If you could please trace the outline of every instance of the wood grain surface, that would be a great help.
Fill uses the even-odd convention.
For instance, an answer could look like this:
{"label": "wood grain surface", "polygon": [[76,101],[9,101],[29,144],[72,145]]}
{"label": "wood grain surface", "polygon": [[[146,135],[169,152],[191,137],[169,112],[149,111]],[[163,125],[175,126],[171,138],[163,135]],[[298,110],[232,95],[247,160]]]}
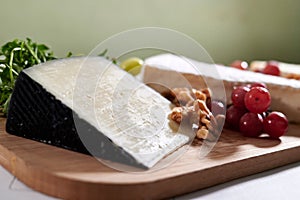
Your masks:
{"label": "wood grain surface", "polygon": [[169,167],[156,171],[149,172],[133,173],[120,172],[107,167],[92,157],[30,140],[5,133],[5,119],[0,118],[0,164],[2,165],[24,183],[35,190],[57,197],[67,199],[160,199],[174,196],[190,192],[222,183],[241,177],[249,175],[280,166],[295,162],[300,160],[300,126],[290,125],[288,134],[279,140],[273,140],[266,137],[258,138],[247,138],[242,136],[236,132],[224,130],[218,142],[207,156],[203,158],[199,158],[199,145],[192,145],[183,156]]}

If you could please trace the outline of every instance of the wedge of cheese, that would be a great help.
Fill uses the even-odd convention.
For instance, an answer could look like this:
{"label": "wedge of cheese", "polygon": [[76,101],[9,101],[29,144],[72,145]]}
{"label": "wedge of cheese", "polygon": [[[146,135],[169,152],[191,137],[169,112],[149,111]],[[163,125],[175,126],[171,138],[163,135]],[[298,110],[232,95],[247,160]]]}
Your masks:
{"label": "wedge of cheese", "polygon": [[169,126],[167,117],[170,112],[170,102],[156,92],[104,58],[98,57],[79,57],[52,61],[29,68],[21,72],[18,78],[11,98],[6,127],[7,132],[13,134],[76,151],[91,154],[106,159],[144,168],[150,168],[163,158],[188,142],[190,138],[186,135],[174,132]]}
{"label": "wedge of cheese", "polygon": [[[231,93],[234,85],[238,85],[256,82],[262,82],[267,85],[272,97],[271,109],[280,111],[286,114],[290,122],[300,123],[300,81],[258,73],[248,71],[244,71],[228,67],[204,63],[198,62],[194,60],[170,54],[163,54],[155,56],[146,59],[143,71],[143,81],[151,87],[163,94],[167,90],[166,88],[190,86],[196,88],[200,88],[207,87],[209,82],[212,87],[213,93],[216,99],[221,98],[223,95],[222,88],[225,88],[227,103],[228,105],[231,101]],[[224,87],[218,86],[218,84],[224,84]]]}

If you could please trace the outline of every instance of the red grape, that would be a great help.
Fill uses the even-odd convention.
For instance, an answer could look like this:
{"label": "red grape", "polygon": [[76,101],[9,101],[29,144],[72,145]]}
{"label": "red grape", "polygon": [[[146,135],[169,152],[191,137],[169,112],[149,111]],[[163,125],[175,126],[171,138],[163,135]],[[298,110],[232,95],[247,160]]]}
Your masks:
{"label": "red grape", "polygon": [[236,68],[236,69],[245,70],[248,68],[248,63],[246,61],[236,60],[234,62],[230,64],[230,66]]}
{"label": "red grape", "polygon": [[278,62],[274,61],[268,61],[266,65],[262,72],[265,74],[273,75],[274,76],[280,76],[280,70],[278,64]]}
{"label": "red grape", "polygon": [[267,117],[268,115],[268,113],[266,112],[262,112],[264,113],[260,113],[263,118],[263,119]]}
{"label": "red grape", "polygon": [[274,138],[278,138],[286,133],[288,129],[288,121],[286,117],[283,113],[279,112],[271,112],[264,120],[263,124],[264,132],[265,132],[270,135],[270,137]]}
{"label": "red grape", "polygon": [[278,138],[286,133],[288,128],[288,121],[285,115],[280,112],[271,112],[269,115],[267,111],[271,103],[271,96],[268,90],[266,85],[263,83],[253,83],[245,86],[241,86],[237,87],[232,91],[231,98],[233,105],[228,108],[226,114],[226,125],[231,128],[238,130],[245,136],[252,137],[257,137],[264,132],[270,135],[271,138]]}
{"label": "red grape", "polygon": [[252,83],[250,86],[250,88],[257,87],[262,87],[267,88],[266,84],[259,82],[255,82],[257,83]]}
{"label": "red grape", "polygon": [[241,117],[239,125],[240,130],[243,134],[244,136],[253,137],[257,137],[262,133],[263,127],[263,119],[261,115],[259,114],[253,113],[247,112],[249,113],[246,113]]}
{"label": "red grape", "polygon": [[235,107],[241,108],[245,108],[245,104],[244,99],[246,94],[250,89],[248,87],[244,86],[240,86],[236,88],[232,91],[231,98],[232,102]]}
{"label": "red grape", "polygon": [[266,88],[260,87],[252,87],[249,92],[247,92],[244,99],[246,108],[251,112],[256,113],[261,113],[266,111],[269,107],[271,103],[271,97],[269,92]]}
{"label": "red grape", "polygon": [[231,128],[238,130],[239,129],[239,125],[240,119],[247,111],[247,110],[242,108],[238,108],[233,105],[229,107],[226,112],[226,120],[225,120],[227,125]]}
{"label": "red grape", "polygon": [[225,108],[224,104],[220,101],[213,100],[211,103],[211,111],[213,114],[215,116],[219,114],[220,114],[224,115],[225,113]]}

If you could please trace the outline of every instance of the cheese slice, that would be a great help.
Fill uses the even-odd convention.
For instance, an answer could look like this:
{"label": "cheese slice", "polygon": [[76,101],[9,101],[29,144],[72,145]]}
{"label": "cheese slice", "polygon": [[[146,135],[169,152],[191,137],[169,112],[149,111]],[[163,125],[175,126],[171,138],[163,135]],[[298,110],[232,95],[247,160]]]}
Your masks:
{"label": "cheese slice", "polygon": [[223,83],[225,89],[227,104],[231,103],[231,93],[234,85],[238,85],[256,82],[262,82],[267,85],[272,97],[271,109],[280,111],[286,114],[290,122],[300,123],[300,81],[258,73],[248,71],[244,71],[228,67],[204,63],[171,54],[163,54],[155,56],[146,59],[143,71],[143,81],[151,87],[161,93],[166,92],[166,88],[179,87],[184,87],[188,85],[192,87],[200,89],[200,88],[207,87],[209,82],[216,81],[216,85],[212,84],[213,96],[218,96],[218,93],[222,93],[222,90],[218,91],[218,84]]}
{"label": "cheese slice", "polygon": [[170,112],[170,102],[156,92],[104,58],[98,57],[79,57],[52,61],[24,70],[19,76],[10,104],[7,122],[7,132],[80,152],[87,153],[115,161],[145,168],[151,168],[161,159],[185,144],[190,140],[189,136],[174,132],[169,126],[169,121],[167,117]]}

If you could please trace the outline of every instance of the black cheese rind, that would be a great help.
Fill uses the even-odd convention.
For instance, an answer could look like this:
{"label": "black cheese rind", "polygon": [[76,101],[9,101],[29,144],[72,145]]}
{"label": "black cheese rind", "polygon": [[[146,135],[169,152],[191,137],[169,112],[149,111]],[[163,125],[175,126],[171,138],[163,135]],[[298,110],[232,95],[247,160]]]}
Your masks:
{"label": "black cheese rind", "polygon": [[[141,168],[145,168],[145,166],[139,163],[129,154],[120,147],[113,144],[109,138],[108,138],[83,119],[79,118],[78,115],[56,98],[38,83],[36,82],[25,73],[21,72],[16,82],[9,106],[7,121],[6,126],[6,131],[11,134],[34,140],[59,147],[86,154],[92,154],[103,159],[107,159],[113,161]],[[89,143],[89,152],[83,144],[82,140],[83,138],[85,144]],[[78,132],[83,133],[80,139]]]}

